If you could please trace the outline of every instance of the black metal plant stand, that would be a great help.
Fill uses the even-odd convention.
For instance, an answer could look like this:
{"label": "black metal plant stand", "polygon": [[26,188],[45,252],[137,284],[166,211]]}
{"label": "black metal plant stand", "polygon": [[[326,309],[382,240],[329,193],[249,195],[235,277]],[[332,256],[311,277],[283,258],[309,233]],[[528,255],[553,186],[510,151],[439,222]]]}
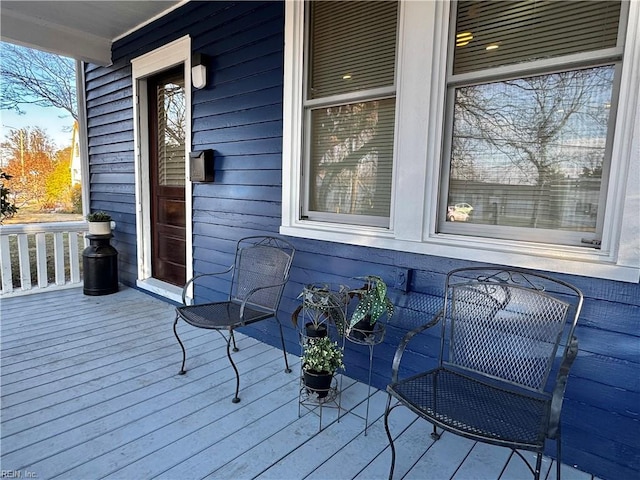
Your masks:
{"label": "black metal plant stand", "polygon": [[[337,334],[336,327],[343,328],[346,316],[347,298],[347,291],[345,287],[327,284],[314,284],[304,287],[302,295],[302,314],[298,325],[301,354],[304,350],[304,345],[311,340],[304,325],[308,322],[325,325],[327,335]],[[299,405],[298,416],[302,416],[303,408],[310,412],[315,413],[319,418],[319,431],[323,430],[323,409],[330,408],[337,409],[337,418],[339,422],[341,415],[341,399],[340,395],[342,376],[334,376],[328,388],[311,390],[305,385],[304,374],[301,363],[300,376]],[[339,334],[342,350],[344,350],[344,336]]]}
{"label": "black metal plant stand", "polygon": [[371,383],[373,355],[374,346],[380,344],[384,339],[386,328],[384,323],[379,321],[374,324],[372,329],[361,329],[356,327],[352,327],[346,336],[347,340],[355,344],[368,346],[369,350],[369,355],[368,390],[366,405],[365,426],[364,435],[367,436],[369,410],[369,406],[371,394]]}

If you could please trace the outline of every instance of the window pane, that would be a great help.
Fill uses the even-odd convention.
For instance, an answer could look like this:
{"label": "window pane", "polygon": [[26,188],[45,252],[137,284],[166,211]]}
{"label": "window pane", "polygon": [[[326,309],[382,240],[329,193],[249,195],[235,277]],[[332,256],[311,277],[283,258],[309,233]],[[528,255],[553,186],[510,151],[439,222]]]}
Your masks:
{"label": "window pane", "polygon": [[308,98],[313,99],[351,92],[394,85],[397,15],[397,3],[385,1],[368,2],[321,1],[311,3],[310,64]]}
{"label": "window pane", "polygon": [[311,151],[309,187],[309,210],[319,212],[388,217],[390,210],[395,98],[321,108],[311,111]]}
{"label": "window pane", "polygon": [[458,5],[455,42],[454,75],[493,67],[602,49],[616,47],[621,1],[550,1],[530,0],[526,1],[500,1],[494,2],[460,1]]}
{"label": "window pane", "polygon": [[455,90],[454,119],[447,217],[447,221],[466,221],[472,223],[586,232],[595,232],[600,194],[614,73],[614,65],[464,87]]}
{"label": "window pane", "polygon": [[170,81],[158,87],[156,94],[158,117],[158,130],[157,134],[158,142],[158,184],[164,186],[183,186],[185,182],[185,128],[186,124],[185,114],[186,110],[184,86],[184,81],[179,75],[174,81]]}

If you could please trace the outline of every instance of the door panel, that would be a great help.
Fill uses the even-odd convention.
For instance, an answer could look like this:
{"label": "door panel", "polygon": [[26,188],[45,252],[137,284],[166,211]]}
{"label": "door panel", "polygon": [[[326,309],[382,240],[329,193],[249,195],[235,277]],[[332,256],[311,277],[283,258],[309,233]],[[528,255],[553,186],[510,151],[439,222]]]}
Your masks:
{"label": "door panel", "polygon": [[185,145],[186,111],[183,70],[182,66],[151,77],[148,81],[150,157],[152,265],[152,274],[154,278],[182,287],[186,280],[186,221],[185,198]]}

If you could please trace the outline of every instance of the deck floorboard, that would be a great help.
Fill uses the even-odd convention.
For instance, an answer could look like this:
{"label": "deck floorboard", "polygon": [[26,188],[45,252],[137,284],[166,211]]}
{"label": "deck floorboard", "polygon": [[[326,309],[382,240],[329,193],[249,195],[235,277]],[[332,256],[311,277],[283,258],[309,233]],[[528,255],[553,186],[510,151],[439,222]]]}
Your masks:
{"label": "deck floorboard", "polygon": [[[2,379],[0,444],[3,475],[23,478],[89,480],[106,478],[116,480],[165,479],[255,479],[272,480],[387,479],[390,453],[382,419],[388,395],[371,388],[368,435],[363,434],[368,386],[344,376],[340,380],[340,408],[322,408],[322,430],[317,412],[299,406],[299,352],[289,352],[289,361],[294,373],[285,374],[281,351],[249,337],[237,334],[239,352],[233,354],[241,374],[241,403],[231,403],[236,378],[227,361],[225,341],[215,332],[178,325],[187,349],[187,375],[178,375],[181,353],[172,331],[174,306],[133,289],[124,287],[116,294],[98,297],[84,296],[80,288],[2,299],[0,303],[0,323]],[[480,479],[518,480],[531,477],[523,462],[508,451],[445,433],[437,443],[430,439],[431,426],[406,409],[396,409],[389,418],[398,453],[395,478],[453,480]],[[567,480],[594,480],[592,476],[563,465],[563,477]],[[555,479],[555,467],[549,458],[543,460],[547,480]]]}

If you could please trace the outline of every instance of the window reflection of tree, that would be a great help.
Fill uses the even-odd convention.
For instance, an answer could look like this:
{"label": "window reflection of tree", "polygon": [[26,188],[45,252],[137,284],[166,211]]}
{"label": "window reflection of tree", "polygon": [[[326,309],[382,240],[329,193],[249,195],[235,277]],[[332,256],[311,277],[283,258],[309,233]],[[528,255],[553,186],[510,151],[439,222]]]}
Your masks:
{"label": "window reflection of tree", "polygon": [[314,156],[315,162],[313,198],[312,210],[351,214],[366,214],[374,207],[379,157],[379,150],[375,140],[378,132],[379,116],[379,101],[372,101],[325,108],[313,112],[317,135]]}
{"label": "window reflection of tree", "polygon": [[186,107],[183,83],[175,82],[168,82],[158,89],[158,120],[159,176],[161,185],[184,185],[185,139],[186,117]]}
{"label": "window reflection of tree", "polygon": [[[452,180],[469,180],[480,182],[534,186],[534,193],[530,195],[529,227],[563,228],[567,225],[557,224],[562,217],[552,209],[551,194],[567,196],[562,191],[576,184],[567,180],[578,178],[587,167],[590,172],[602,172],[614,70],[613,65],[594,68],[458,88],[456,94],[452,156],[450,171]],[[518,189],[512,189],[513,201],[518,201]],[[456,192],[450,192],[450,199],[455,198]],[[483,193],[480,186],[475,193]]]}

